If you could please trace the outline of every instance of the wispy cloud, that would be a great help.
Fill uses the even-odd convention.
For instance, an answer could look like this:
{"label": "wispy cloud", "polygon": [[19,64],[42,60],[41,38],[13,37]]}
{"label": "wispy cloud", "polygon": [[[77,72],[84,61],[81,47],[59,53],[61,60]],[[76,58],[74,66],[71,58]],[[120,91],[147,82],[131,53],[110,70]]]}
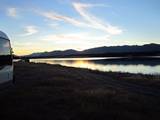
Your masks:
{"label": "wispy cloud", "polygon": [[25,33],[20,36],[28,36],[38,33],[38,30],[36,26],[30,25],[31,26],[26,26],[24,29]]}
{"label": "wispy cloud", "polygon": [[57,23],[52,23],[48,24],[50,27],[54,28],[58,28],[59,26],[59,24]]}
{"label": "wispy cloud", "polygon": [[43,43],[47,45],[48,44],[53,45],[56,47],[53,49],[57,49],[57,50],[61,49],[61,50],[73,48],[73,49],[77,49],[81,50],[94,47],[100,46],[104,45],[110,41],[110,36],[105,34],[100,36],[92,33],[80,32],[76,32],[78,33],[69,33],[53,34],[49,34],[45,36],[40,37],[39,40],[41,40],[41,43]]}
{"label": "wispy cloud", "polygon": [[11,7],[12,8],[7,8],[7,15],[11,17],[17,17],[17,8]]}
{"label": "wispy cloud", "polygon": [[97,36],[96,35],[82,32],[79,33],[72,33],[58,34],[53,34],[47,35],[42,38],[40,38],[44,41],[55,41],[55,42],[57,41],[58,43],[63,41],[63,44],[66,40],[66,42],[71,41],[72,43],[74,42],[78,42],[78,41],[82,42],[83,40],[86,41],[86,40],[89,41],[102,39],[100,40],[107,40],[111,37],[109,35]]}
{"label": "wispy cloud", "polygon": [[59,14],[55,12],[40,12],[38,13],[45,17],[52,20],[63,21],[67,22],[76,26],[86,26],[87,24],[83,22],[79,21],[75,19],[74,18]]}
{"label": "wispy cloud", "polygon": [[71,24],[75,26],[82,27],[86,27],[99,30],[106,32],[107,34],[114,35],[120,34],[124,31],[117,26],[110,25],[108,21],[102,22],[102,20],[101,20],[95,16],[89,13],[87,10],[88,9],[92,7],[101,7],[99,6],[103,7],[106,5],[102,4],[87,4],[83,3],[73,2],[72,4],[73,8],[77,11],[82,18],[83,19],[75,19],[75,18],[63,15],[60,14],[56,12],[39,12],[41,15],[49,19],[56,21],[63,21]]}
{"label": "wispy cloud", "polygon": [[122,33],[122,29],[121,29],[116,26],[114,26],[108,23],[107,21],[104,23],[99,19],[91,14],[87,12],[87,11],[86,9],[90,7],[99,6],[103,6],[103,4],[91,4],[77,3],[73,3],[73,6],[78,13],[87,21],[88,21],[90,25],[94,28],[102,30],[107,32],[108,33],[113,35],[120,34]]}
{"label": "wispy cloud", "polygon": [[85,33],[65,33],[67,34],[62,34],[50,35],[44,36],[43,41],[51,41],[55,40],[56,41],[69,40],[81,40],[84,35],[85,37]]}

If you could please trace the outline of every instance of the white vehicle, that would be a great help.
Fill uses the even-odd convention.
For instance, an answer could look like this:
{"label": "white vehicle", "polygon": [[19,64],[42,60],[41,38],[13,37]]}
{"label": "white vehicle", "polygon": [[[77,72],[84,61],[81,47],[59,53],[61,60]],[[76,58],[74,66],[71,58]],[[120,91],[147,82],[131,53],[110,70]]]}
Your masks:
{"label": "white vehicle", "polygon": [[12,55],[12,51],[9,38],[8,38],[6,34],[0,31],[0,86],[5,84],[10,83],[13,81],[13,64],[12,59],[13,61]]}

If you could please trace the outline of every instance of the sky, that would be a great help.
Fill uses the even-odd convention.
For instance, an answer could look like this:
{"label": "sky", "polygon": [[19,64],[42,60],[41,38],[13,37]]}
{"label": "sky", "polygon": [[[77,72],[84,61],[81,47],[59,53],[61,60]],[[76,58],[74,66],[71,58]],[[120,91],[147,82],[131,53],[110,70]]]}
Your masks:
{"label": "sky", "polygon": [[6,33],[10,38],[13,50],[15,55],[25,55],[30,54],[34,52],[38,52],[58,50],[64,50],[69,49],[82,50],[95,47],[106,46],[129,45],[140,45],[152,43],[156,43],[160,44],[160,0],[0,0],[0,30]]}

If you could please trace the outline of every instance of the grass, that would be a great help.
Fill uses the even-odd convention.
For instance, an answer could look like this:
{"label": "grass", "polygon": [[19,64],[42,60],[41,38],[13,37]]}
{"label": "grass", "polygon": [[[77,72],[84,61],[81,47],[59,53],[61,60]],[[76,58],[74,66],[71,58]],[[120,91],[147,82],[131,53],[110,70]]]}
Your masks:
{"label": "grass", "polygon": [[[0,92],[0,103],[1,109],[0,116],[1,120],[17,119],[26,120],[90,120],[98,120],[96,119],[105,120],[143,120],[159,119],[160,107],[160,98],[158,97],[148,96],[129,92],[121,88],[114,88],[111,86],[104,85],[102,78],[105,80],[111,80],[120,77],[116,76],[119,73],[102,73],[90,70],[77,68],[65,67],[58,65],[39,64],[29,63],[15,63],[16,86],[12,87],[4,90]],[[123,72],[120,74],[121,78],[123,78]],[[132,78],[127,78],[127,81]],[[138,79],[137,81],[134,83],[138,83]]]}
{"label": "grass", "polygon": [[155,88],[160,89],[160,75],[143,74],[138,73],[140,74],[125,73],[117,72],[110,72],[102,73],[104,72],[99,72],[100,74],[104,74],[114,79],[124,81],[131,83],[132,83],[145,86]]}

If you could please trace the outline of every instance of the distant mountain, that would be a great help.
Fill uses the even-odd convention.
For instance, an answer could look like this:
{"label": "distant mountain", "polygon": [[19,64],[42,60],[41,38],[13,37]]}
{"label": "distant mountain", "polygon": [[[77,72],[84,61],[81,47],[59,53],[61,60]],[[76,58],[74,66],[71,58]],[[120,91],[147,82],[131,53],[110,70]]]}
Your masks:
{"label": "distant mountain", "polygon": [[135,45],[130,46],[126,45],[122,46],[108,46],[110,47],[105,46],[101,47],[93,48],[81,51],[77,51],[72,49],[62,51],[58,50],[60,51],[57,51],[46,52],[34,53],[25,57],[64,57],[81,56],[105,56],[110,55],[108,56],[121,55],[125,55],[136,54],[134,55],[141,53],[145,55],[152,55],[157,54],[155,55],[160,55],[160,44],[156,44],[152,43],[153,44],[146,44],[141,46]]}
{"label": "distant mountain", "polygon": [[33,53],[30,55],[27,56],[32,57],[43,57],[54,56],[52,57],[57,56],[61,56],[74,55],[79,54],[79,51],[74,50],[72,49],[68,49],[70,50],[60,51],[60,50],[48,52],[34,53]]}
{"label": "distant mountain", "polygon": [[136,52],[149,52],[160,51],[160,44],[155,44],[151,43],[153,44],[146,44],[142,46],[132,45],[134,46],[123,45],[125,46],[115,46],[105,47],[107,46],[102,47],[94,48],[82,51],[86,54],[97,54],[112,53],[121,53]]}

